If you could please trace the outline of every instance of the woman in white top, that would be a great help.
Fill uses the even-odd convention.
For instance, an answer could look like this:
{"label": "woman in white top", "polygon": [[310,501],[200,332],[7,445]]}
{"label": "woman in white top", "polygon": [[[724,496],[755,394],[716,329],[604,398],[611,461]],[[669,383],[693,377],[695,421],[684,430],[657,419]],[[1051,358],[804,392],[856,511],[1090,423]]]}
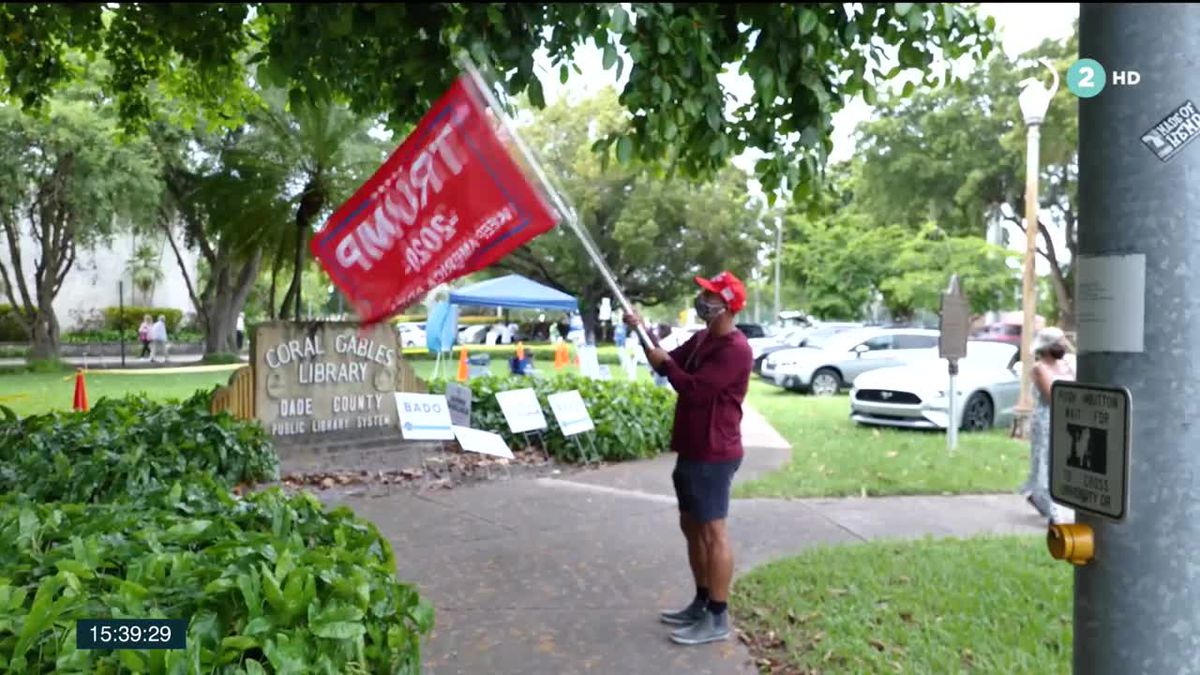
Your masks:
{"label": "woman in white top", "polygon": [[1065,334],[1058,328],[1050,327],[1042,330],[1035,336],[1032,347],[1035,358],[1035,363],[1032,372],[1032,394],[1035,406],[1030,423],[1030,473],[1021,491],[1036,510],[1054,524],[1062,520],[1061,509],[1052,502],[1049,491],[1049,462],[1051,389],[1054,382],[1059,379],[1074,380],[1075,374],[1065,358],[1069,349]]}
{"label": "woman in white top", "polygon": [[167,351],[168,333],[164,315],[159,315],[150,332],[152,344],[152,349],[151,362],[159,357],[164,364],[167,360]]}

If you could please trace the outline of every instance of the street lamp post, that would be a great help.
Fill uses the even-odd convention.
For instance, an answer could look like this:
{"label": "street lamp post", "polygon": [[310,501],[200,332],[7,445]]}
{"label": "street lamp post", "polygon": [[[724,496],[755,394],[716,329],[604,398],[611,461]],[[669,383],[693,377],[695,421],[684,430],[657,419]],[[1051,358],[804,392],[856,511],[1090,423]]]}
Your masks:
{"label": "street lamp post", "polygon": [[1026,249],[1024,259],[1022,295],[1023,315],[1021,338],[1022,375],[1020,397],[1015,412],[1013,436],[1020,438],[1027,438],[1028,422],[1033,409],[1031,382],[1033,359],[1031,348],[1036,316],[1036,279],[1035,268],[1039,228],[1038,221],[1038,188],[1040,128],[1059,83],[1057,72],[1046,59],[1039,59],[1040,63],[1053,73],[1053,84],[1047,89],[1037,79],[1031,78],[1022,82],[1019,103],[1027,130],[1026,187],[1025,197]]}

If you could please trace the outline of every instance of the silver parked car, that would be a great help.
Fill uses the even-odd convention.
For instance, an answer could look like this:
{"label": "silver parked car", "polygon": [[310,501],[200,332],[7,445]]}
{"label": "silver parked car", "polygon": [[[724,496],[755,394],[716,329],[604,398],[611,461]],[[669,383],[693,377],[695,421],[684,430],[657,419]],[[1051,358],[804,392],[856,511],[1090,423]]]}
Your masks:
{"label": "silver parked car", "polygon": [[[906,366],[876,370],[859,377],[851,394],[851,418],[860,424],[922,429],[946,429],[950,423],[948,388],[948,363],[944,360],[935,358]],[[1011,421],[1020,393],[1019,349],[1017,345],[993,341],[972,340],[968,342],[967,358],[959,362],[959,373],[956,379],[957,407],[955,424],[965,431],[980,431]]]}
{"label": "silver parked car", "polygon": [[860,375],[873,370],[911,363],[917,360],[935,359],[939,333],[935,330],[902,328],[863,328],[837,333],[821,340],[810,335],[805,347],[780,351],[768,356],[763,367],[763,375],[774,381],[776,385],[795,391],[807,391],[820,396],[830,396],[853,384]]}

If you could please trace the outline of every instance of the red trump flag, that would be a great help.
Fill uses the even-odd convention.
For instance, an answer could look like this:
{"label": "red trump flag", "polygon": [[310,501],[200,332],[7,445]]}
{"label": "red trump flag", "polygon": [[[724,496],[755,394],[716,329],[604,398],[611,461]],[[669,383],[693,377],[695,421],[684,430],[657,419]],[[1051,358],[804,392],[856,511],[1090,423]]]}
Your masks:
{"label": "red trump flag", "polygon": [[529,180],[497,131],[500,118],[487,107],[469,77],[461,75],[387,161],[348,201],[336,210],[310,244],[313,253],[366,324],[382,321],[416,302],[437,285],[489,266],[533,238],[554,228],[560,216],[549,203],[538,182]]}

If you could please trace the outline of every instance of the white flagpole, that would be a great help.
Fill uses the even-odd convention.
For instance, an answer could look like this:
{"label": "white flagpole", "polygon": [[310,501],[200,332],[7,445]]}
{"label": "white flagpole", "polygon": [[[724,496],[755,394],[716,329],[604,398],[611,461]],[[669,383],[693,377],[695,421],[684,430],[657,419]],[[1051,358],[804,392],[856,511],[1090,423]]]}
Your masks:
{"label": "white flagpole", "polygon": [[[579,221],[576,210],[568,203],[562,193],[550,179],[533,153],[518,133],[480,72],[468,55],[464,54],[457,59],[459,67],[470,76],[477,90],[500,121],[545,192],[570,229],[578,238],[592,261],[626,313],[635,314],[634,308],[619,285],[613,273],[606,263],[596,244]],[[644,344],[659,345],[658,340],[640,323],[636,329]]]}

